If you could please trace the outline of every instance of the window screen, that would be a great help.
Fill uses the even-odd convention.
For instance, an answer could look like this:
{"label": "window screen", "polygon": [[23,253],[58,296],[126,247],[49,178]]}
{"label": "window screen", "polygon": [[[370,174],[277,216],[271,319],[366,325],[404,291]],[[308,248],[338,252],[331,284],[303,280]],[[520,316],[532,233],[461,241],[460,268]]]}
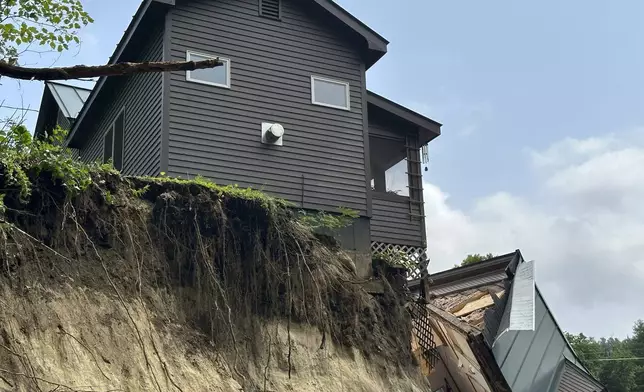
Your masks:
{"label": "window screen", "polygon": [[[219,57],[219,60],[222,61],[223,65],[212,68],[202,69],[190,71],[186,73],[188,82],[189,81],[216,86],[230,88],[230,60]],[[212,59],[216,59],[218,56],[214,56],[199,54],[192,52],[187,52],[187,61],[200,61]]]}
{"label": "window screen", "polygon": [[345,109],[349,110],[349,83],[337,81],[313,76],[312,79],[312,102],[315,104],[337,108]]}

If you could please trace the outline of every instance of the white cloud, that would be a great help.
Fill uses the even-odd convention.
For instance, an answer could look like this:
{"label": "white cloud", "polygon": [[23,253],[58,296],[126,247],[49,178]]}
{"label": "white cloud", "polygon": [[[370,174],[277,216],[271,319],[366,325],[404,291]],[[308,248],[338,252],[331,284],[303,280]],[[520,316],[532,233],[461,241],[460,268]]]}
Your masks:
{"label": "white cloud", "polygon": [[602,137],[595,137],[584,139],[566,138],[552,145],[544,151],[538,151],[530,150],[533,164],[539,167],[555,167],[567,164],[574,160],[587,158],[595,154],[603,152],[616,145],[619,141],[612,135]]}
{"label": "white cloud", "polygon": [[537,280],[557,318],[565,329],[603,336],[614,334],[622,337],[629,333],[634,320],[644,316],[644,186],[644,139],[631,137],[635,134],[578,140],[566,139],[541,152],[532,152],[529,156],[534,163],[538,192],[533,196],[522,196],[506,193],[493,194],[479,200],[466,212],[450,206],[448,195],[433,185],[426,184],[425,194],[429,253],[432,259],[431,270],[437,271],[452,267],[470,253],[507,253],[520,248],[526,259],[536,259]]}
{"label": "white cloud", "polygon": [[449,99],[436,105],[432,105],[421,102],[410,102],[407,106],[413,110],[437,121],[441,122],[448,118],[452,119],[449,127],[452,131],[451,132],[463,137],[470,136],[478,131],[483,124],[492,120],[494,112],[492,105],[487,102],[462,102],[459,100]]}

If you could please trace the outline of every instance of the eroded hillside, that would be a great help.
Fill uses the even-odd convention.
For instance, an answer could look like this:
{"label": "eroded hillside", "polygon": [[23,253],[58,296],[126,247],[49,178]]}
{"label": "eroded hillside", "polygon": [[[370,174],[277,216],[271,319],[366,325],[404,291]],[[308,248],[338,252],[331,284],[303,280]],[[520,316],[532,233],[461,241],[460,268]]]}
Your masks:
{"label": "eroded hillside", "polygon": [[187,181],[158,178],[124,178],[106,166],[80,164],[49,143],[31,142],[26,146],[10,143],[0,147],[0,188],[3,196],[0,246],[0,391],[424,391],[429,389],[415,367],[410,348],[410,323],[401,295],[385,284],[385,295],[373,297],[362,290],[350,261],[339,252],[321,245],[307,226],[300,223],[285,203],[253,190],[217,186],[202,179]]}

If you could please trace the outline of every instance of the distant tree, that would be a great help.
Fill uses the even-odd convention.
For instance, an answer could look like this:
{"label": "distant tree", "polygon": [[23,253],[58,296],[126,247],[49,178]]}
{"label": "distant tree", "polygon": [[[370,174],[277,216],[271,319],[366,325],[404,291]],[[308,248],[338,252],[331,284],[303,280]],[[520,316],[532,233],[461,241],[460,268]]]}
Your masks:
{"label": "distant tree", "polygon": [[491,253],[489,253],[485,255],[477,254],[471,254],[466,257],[461,263],[460,266],[464,266],[474,264],[483,261],[488,260],[495,257],[496,256]]}
{"label": "distant tree", "polygon": [[640,320],[635,323],[632,336],[621,341],[615,338],[603,338],[597,339],[580,334],[574,335],[566,333],[566,337],[576,353],[591,373],[599,379],[607,388],[611,392],[639,392],[644,390],[644,360],[638,359],[644,357],[644,322]]}

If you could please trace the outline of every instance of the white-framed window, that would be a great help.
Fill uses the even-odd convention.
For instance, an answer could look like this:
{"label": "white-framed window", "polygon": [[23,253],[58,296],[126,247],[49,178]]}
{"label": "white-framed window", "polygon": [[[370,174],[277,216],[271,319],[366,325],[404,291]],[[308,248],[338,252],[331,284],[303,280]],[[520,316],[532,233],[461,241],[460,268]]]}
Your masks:
{"label": "white-framed window", "polygon": [[110,126],[104,136],[104,151],[103,162],[106,163],[112,160],[115,169],[122,171],[124,155],[124,142],[125,120],[125,107],[119,113],[114,122]]}
{"label": "white-framed window", "polygon": [[349,83],[318,76],[311,76],[311,85],[312,103],[318,105],[330,107],[347,110],[350,110],[350,87]]}
{"label": "white-framed window", "polygon": [[218,58],[224,65],[212,68],[202,69],[190,71],[186,71],[186,80],[192,82],[214,86],[228,88],[231,86],[230,69],[231,64],[230,59],[220,57],[191,51],[187,51],[186,56],[187,61],[200,61]]}

